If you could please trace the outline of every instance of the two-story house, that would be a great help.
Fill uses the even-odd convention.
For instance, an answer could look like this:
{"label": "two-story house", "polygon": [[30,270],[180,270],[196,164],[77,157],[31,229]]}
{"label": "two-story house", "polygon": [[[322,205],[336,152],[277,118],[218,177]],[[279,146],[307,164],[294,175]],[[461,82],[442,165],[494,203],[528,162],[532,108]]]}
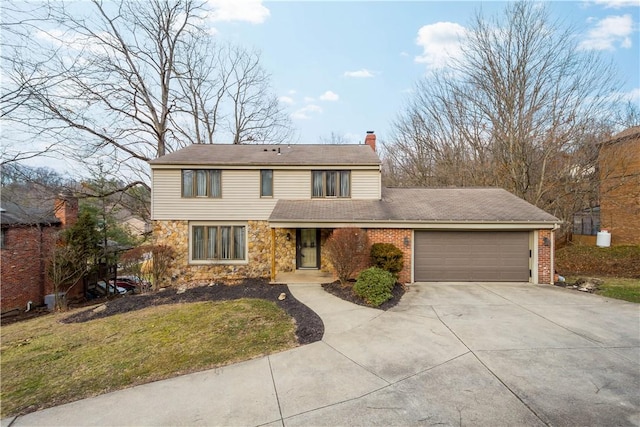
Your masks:
{"label": "two-story house", "polygon": [[400,276],[400,281],[503,281],[551,283],[553,274],[553,229],[558,225],[558,219],[504,190],[495,188],[383,188],[381,182],[381,161],[375,150],[375,135],[369,132],[364,144],[344,145],[192,145],[151,161],[152,177],[152,215],[156,242],[174,247],[178,255],[170,270],[173,279],[191,281],[211,281],[252,277],[277,278],[277,274],[304,269],[330,271],[324,252],[324,244],[335,228],[356,227],[366,230],[372,243],[391,242],[405,253],[405,267]]}

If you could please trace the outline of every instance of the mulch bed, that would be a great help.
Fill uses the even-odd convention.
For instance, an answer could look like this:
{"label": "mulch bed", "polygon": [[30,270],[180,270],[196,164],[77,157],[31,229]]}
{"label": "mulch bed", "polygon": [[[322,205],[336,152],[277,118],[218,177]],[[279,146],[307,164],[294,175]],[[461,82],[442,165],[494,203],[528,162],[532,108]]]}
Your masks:
{"label": "mulch bed", "polygon": [[[93,302],[86,303],[94,307],[73,313],[60,321],[67,323],[79,323],[160,305],[206,301],[223,301],[244,298],[253,298],[273,301],[290,316],[294,318],[296,323],[296,335],[300,344],[312,343],[322,339],[324,332],[324,325],[320,317],[308,307],[294,298],[286,285],[271,285],[264,279],[246,279],[237,284],[231,285],[219,284],[198,286],[181,290],[177,287],[139,295],[126,295],[107,300],[100,304]],[[342,287],[339,281],[323,284],[324,290],[344,300],[358,305],[370,307],[366,302],[352,291],[352,286]],[[400,300],[405,291],[404,286],[397,282],[392,292],[393,298],[376,308],[382,310],[387,310],[395,306]],[[3,325],[49,313],[44,308],[10,318],[2,319]],[[280,302],[278,298],[281,293],[286,293],[286,298]],[[101,305],[105,308],[100,310],[94,309]]]}
{"label": "mulch bed", "polygon": [[[294,298],[286,285],[270,285],[267,280],[255,279],[248,279],[234,285],[227,285],[219,284],[189,288],[180,293],[177,288],[166,288],[160,291],[146,294],[134,295],[127,295],[120,298],[112,299],[105,303],[106,309],[97,312],[91,309],[81,311],[68,316],[62,321],[66,323],[79,323],[154,306],[166,304],[185,303],[204,301],[223,301],[244,298],[253,298],[262,299],[274,302],[289,315],[295,319],[296,325],[296,335],[300,344],[307,344],[321,340],[324,333],[324,325],[319,316],[305,305]],[[286,298],[281,301],[277,299],[281,293],[286,293]]]}
{"label": "mulch bed", "polygon": [[353,292],[353,285],[356,281],[351,281],[349,286],[343,287],[339,280],[334,282],[322,284],[324,290],[342,299],[355,304],[372,308],[380,309],[385,311],[397,305],[404,294],[406,289],[401,283],[397,282],[392,290],[393,297],[389,300],[377,307],[372,307],[365,302],[363,298],[360,297]]}

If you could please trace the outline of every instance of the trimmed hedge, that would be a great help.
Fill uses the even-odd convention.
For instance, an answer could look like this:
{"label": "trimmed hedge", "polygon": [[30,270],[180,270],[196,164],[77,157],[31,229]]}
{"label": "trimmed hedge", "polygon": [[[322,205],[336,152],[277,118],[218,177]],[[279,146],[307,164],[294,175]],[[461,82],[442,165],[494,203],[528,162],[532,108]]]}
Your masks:
{"label": "trimmed hedge", "polygon": [[403,253],[398,247],[390,243],[376,243],[371,246],[370,254],[372,265],[392,273],[396,276],[401,272],[404,266]]}
{"label": "trimmed hedge", "polygon": [[392,273],[377,267],[371,267],[361,272],[353,288],[354,292],[365,300],[370,306],[377,307],[393,297],[392,290],[395,284],[396,280]]}

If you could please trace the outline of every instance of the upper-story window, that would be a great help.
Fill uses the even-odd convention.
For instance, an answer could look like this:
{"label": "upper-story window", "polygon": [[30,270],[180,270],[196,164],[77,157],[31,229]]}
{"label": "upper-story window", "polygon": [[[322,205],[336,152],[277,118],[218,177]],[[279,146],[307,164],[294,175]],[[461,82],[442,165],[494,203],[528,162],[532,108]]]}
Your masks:
{"label": "upper-story window", "polygon": [[261,172],[261,180],[260,193],[261,197],[273,197],[273,170],[268,169],[262,169]]}
{"label": "upper-story window", "polygon": [[350,171],[346,170],[337,171],[335,170],[326,170],[324,171],[312,171],[312,197],[316,198],[337,197],[341,197],[346,198],[351,197],[350,190]]}
{"label": "upper-story window", "polygon": [[221,170],[182,170],[182,197],[204,197],[221,198]]}

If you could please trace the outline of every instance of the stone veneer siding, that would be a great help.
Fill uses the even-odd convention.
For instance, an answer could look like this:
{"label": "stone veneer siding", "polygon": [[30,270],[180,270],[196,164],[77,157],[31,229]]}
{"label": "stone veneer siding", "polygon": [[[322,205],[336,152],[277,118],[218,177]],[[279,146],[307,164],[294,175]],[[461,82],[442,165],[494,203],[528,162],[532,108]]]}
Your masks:
{"label": "stone veneer siding", "polygon": [[[391,243],[400,249],[403,253],[404,262],[403,269],[399,274],[398,281],[404,283],[411,283],[412,252],[411,244],[412,238],[412,229],[368,229],[367,231],[371,244],[378,243]],[[405,239],[409,244],[405,246]]]}
{"label": "stone veneer siding", "polygon": [[[174,282],[189,283],[209,283],[224,280],[236,280],[246,278],[269,278],[271,269],[271,230],[267,221],[247,221],[247,238],[248,258],[246,263],[234,264],[189,264],[189,221],[181,220],[159,221],[154,221],[154,232],[155,243],[173,247],[176,252],[176,257],[169,267],[165,281],[159,285],[169,285]],[[294,264],[295,266],[295,242],[292,250],[290,242],[286,242],[286,230],[276,230],[276,250],[288,254],[293,250]],[[277,261],[284,272],[289,264],[290,254],[282,257]]]}
{"label": "stone veneer siding", "polygon": [[[296,229],[280,229],[275,229],[276,239],[276,273],[289,272],[295,271],[296,267]],[[287,240],[287,233],[289,236],[289,240]],[[270,240],[270,234],[269,236],[269,242]]]}
{"label": "stone veneer siding", "polygon": [[553,232],[550,230],[538,230],[538,284],[552,284],[553,274],[553,250],[554,246],[553,237]]}

